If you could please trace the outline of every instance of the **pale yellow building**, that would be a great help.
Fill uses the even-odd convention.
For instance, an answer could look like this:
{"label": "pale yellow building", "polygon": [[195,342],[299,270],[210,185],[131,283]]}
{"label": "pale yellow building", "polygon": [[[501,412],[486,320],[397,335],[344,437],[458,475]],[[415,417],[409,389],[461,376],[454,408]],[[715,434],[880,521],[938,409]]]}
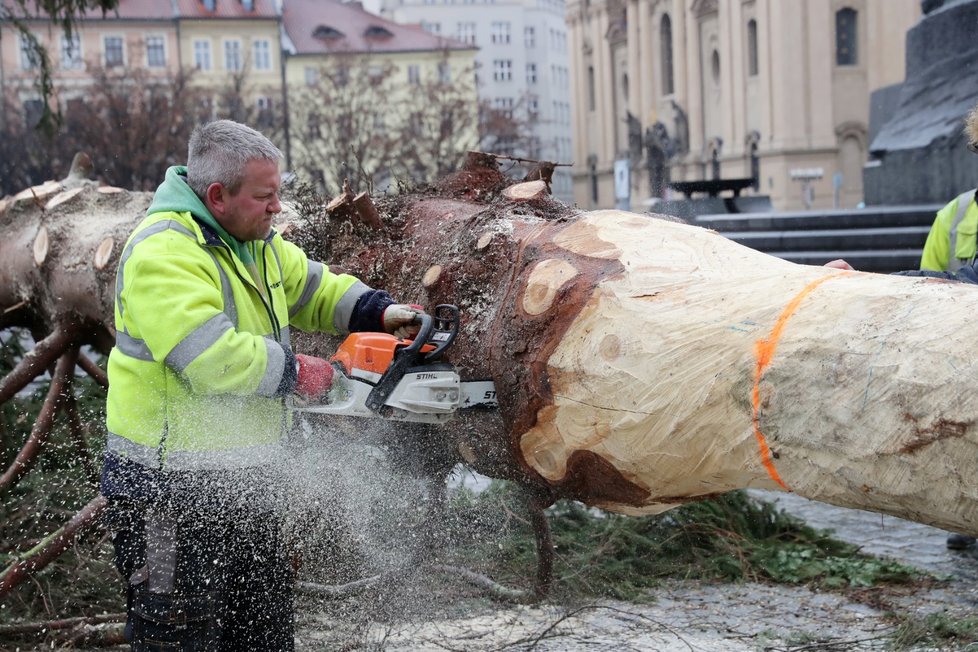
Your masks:
{"label": "pale yellow building", "polygon": [[652,195],[670,194],[666,181],[757,177],[756,193],[770,195],[776,209],[851,207],[862,201],[862,167],[867,159],[869,99],[871,91],[904,80],[905,33],[921,16],[919,0],[568,0],[568,19],[574,103],[574,193],[577,204],[588,209],[616,205],[615,162],[630,161],[630,207],[640,210]]}

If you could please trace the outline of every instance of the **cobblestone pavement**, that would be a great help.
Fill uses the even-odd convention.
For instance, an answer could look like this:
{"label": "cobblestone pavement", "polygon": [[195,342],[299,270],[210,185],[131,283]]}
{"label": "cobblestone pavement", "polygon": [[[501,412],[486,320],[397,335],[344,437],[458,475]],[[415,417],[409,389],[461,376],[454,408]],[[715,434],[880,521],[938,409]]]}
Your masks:
{"label": "cobblestone pavement", "polygon": [[[312,617],[299,629],[298,650],[334,649],[338,641],[356,639],[356,649],[409,651],[432,650],[533,650],[551,652],[685,651],[690,652],[848,652],[889,650],[895,625],[885,614],[889,609],[918,615],[943,611],[955,616],[978,615],[978,550],[951,552],[944,547],[947,532],[892,517],[812,502],[793,495],[756,492],[757,497],[776,502],[785,510],[802,518],[814,527],[832,529],[838,538],[860,545],[867,552],[890,557],[948,579],[934,586],[886,596],[886,603],[871,607],[854,596],[813,592],[805,588],[751,584],[707,584],[696,582],[670,582],[654,592],[655,603],[643,605],[610,601],[575,607],[546,605],[530,607],[501,608],[479,600],[459,602],[453,612],[421,621],[385,625],[373,624],[356,632],[344,631],[345,623]],[[978,650],[978,642],[967,648]]]}

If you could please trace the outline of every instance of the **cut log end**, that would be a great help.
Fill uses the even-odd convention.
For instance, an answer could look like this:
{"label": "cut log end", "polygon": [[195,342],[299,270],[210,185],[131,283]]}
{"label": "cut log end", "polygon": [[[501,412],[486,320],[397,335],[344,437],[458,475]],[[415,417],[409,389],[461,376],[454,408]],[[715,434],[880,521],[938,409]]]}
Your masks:
{"label": "cut log end", "polygon": [[427,289],[435,285],[441,276],[443,270],[442,266],[437,264],[430,267],[424,274],[422,278],[422,285]]}
{"label": "cut log end", "polygon": [[20,200],[41,201],[61,191],[63,187],[59,181],[47,181],[40,185],[28,188],[13,196],[14,201]]}
{"label": "cut log end", "polygon": [[96,249],[93,262],[95,269],[100,270],[104,268],[111,258],[113,252],[114,240],[111,236],[103,239]]}
{"label": "cut log end", "polygon": [[539,315],[549,310],[554,303],[559,290],[577,275],[578,271],[574,266],[564,260],[556,259],[547,259],[537,264],[529,276],[522,302],[522,306],[525,312],[534,316]]}
{"label": "cut log end", "polygon": [[59,193],[49,200],[45,206],[45,210],[51,210],[70,201],[83,192],[83,188],[79,187],[65,191]]}
{"label": "cut log end", "polygon": [[116,194],[124,192],[124,189],[118,187],[110,186],[101,186],[97,188],[97,192],[101,194],[108,195]]}
{"label": "cut log end", "polygon": [[502,191],[502,196],[511,201],[528,201],[541,198],[547,196],[549,193],[546,182],[542,180],[535,180],[516,184],[508,187]]}
{"label": "cut log end", "polygon": [[33,256],[35,265],[39,267],[42,266],[47,256],[49,248],[49,239],[47,227],[41,226],[35,239],[33,245]]}
{"label": "cut log end", "polygon": [[476,244],[476,249],[480,251],[484,249],[489,246],[492,241],[494,234],[491,232],[486,232],[479,237]]}

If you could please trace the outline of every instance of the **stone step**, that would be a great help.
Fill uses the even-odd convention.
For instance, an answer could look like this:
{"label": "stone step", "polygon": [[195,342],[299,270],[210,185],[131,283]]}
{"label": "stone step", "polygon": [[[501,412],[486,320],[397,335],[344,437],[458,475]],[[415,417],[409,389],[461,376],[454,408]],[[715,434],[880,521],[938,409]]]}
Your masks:
{"label": "stone step", "polygon": [[840,249],[838,250],[806,251],[767,251],[766,253],[795,263],[820,266],[829,261],[840,258],[845,260],[857,270],[861,271],[885,273],[918,269],[922,250],[916,249],[868,250],[862,249]]}
{"label": "stone step", "polygon": [[720,231],[722,235],[743,245],[762,251],[803,251],[855,249],[877,250],[923,248],[930,226],[912,226],[844,229],[753,231]]}
{"label": "stone step", "polygon": [[690,223],[723,232],[730,231],[784,231],[800,229],[874,228],[908,226],[930,226],[941,206],[935,205],[900,207],[873,207],[861,209],[772,213],[748,213],[703,215],[690,220]]}

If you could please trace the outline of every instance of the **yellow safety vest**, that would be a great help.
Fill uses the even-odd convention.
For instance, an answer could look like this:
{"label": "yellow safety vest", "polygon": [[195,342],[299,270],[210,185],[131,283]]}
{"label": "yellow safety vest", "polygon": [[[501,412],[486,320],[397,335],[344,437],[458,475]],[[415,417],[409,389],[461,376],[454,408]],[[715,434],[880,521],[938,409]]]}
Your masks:
{"label": "yellow safety vest", "polygon": [[263,283],[263,294],[244,265],[210,229],[203,230],[188,212],[162,212],[148,215],[132,233],[123,251],[117,271],[115,309],[116,342],[107,363],[110,382],[107,404],[108,451],[151,468],[188,470],[242,467],[260,465],[278,452],[288,423],[281,387],[287,361],[292,361],[289,325],[305,331],[346,332],[358,298],[371,289],[350,275],[335,275],[274,232],[264,241],[249,242]]}

